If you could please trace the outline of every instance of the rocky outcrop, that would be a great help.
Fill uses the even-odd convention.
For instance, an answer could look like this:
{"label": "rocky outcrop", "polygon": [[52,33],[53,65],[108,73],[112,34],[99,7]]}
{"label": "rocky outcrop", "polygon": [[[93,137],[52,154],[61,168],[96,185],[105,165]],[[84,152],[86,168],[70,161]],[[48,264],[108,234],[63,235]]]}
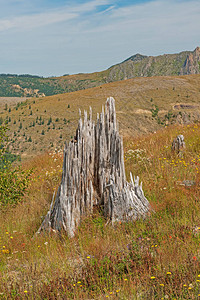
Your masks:
{"label": "rocky outcrop", "polygon": [[198,46],[195,50],[188,55],[183,67],[181,70],[181,75],[198,74],[200,73],[200,49]]}
{"label": "rocky outcrop", "polygon": [[40,92],[39,89],[24,88],[19,85],[15,84],[13,84],[12,87],[13,90],[18,93],[20,92],[23,93],[24,98],[25,97],[44,97],[45,95],[45,94]]}

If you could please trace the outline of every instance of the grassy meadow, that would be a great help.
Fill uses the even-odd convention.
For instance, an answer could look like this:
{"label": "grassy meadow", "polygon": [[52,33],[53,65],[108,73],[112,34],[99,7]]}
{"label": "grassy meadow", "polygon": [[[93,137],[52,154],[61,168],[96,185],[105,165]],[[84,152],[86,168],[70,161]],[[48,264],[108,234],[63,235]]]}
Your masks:
{"label": "grassy meadow", "polygon": [[[195,123],[187,126],[171,126],[154,133],[137,138],[124,138],[125,165],[128,179],[130,171],[143,182],[143,190],[152,207],[152,214],[146,219],[128,223],[119,223],[112,227],[103,217],[101,212],[96,212],[91,216],[84,219],[78,229],[74,238],[69,239],[64,233],[59,237],[53,232],[47,235],[35,235],[49,207],[53,193],[58,188],[62,172],[62,151],[49,151],[23,163],[23,169],[33,169],[31,181],[27,192],[20,203],[15,207],[8,207],[0,212],[0,299],[149,299],[200,299],[200,208],[199,204],[200,192],[199,180],[200,164],[200,123]],[[172,141],[179,133],[185,136],[186,148],[181,157],[171,151]]]}

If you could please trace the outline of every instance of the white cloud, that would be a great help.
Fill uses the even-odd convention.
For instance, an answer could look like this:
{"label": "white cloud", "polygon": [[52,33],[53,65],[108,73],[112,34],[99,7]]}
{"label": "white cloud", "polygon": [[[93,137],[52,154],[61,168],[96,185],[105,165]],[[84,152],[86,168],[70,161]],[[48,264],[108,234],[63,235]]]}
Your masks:
{"label": "white cloud", "polygon": [[0,20],[0,31],[2,31],[7,30],[12,28],[17,29],[27,30],[30,29],[47,25],[60,22],[66,21],[77,17],[78,15],[74,13],[62,12],[58,12],[54,13],[48,12],[50,13],[43,13],[34,15],[24,16],[14,18],[5,20]]}
{"label": "white cloud", "polygon": [[[12,28],[16,29],[25,30],[36,28],[44,26],[51,24],[58,23],[81,17],[84,13],[93,12],[98,6],[107,4],[110,2],[107,0],[95,0],[79,5],[65,6],[60,9],[52,10],[46,10],[45,12],[32,14],[22,15],[12,18],[14,17],[4,19],[0,19],[0,31],[4,31]],[[20,0],[20,2],[24,2],[24,0]],[[0,5],[2,1],[0,0]]]}

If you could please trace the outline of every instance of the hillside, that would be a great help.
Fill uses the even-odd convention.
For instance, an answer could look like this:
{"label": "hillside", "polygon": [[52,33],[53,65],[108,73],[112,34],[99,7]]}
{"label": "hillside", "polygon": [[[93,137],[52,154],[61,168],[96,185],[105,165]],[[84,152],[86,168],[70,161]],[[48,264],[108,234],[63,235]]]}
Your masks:
{"label": "hillside", "polygon": [[40,97],[76,91],[99,86],[106,83],[128,79],[136,77],[168,76],[180,75],[200,74],[200,48],[198,47],[193,51],[187,51],[176,54],[167,54],[154,57],[155,56],[146,56],[138,54],[132,56],[123,62],[113,66],[104,71],[88,74],[80,74],[57,77],[44,78],[39,76],[3,74],[0,75],[0,97]]}
{"label": "hillside", "polygon": [[134,55],[127,59],[123,62],[110,68],[108,78],[110,81],[117,80],[121,80],[136,77],[143,77],[162,76],[179,75],[200,74],[200,49],[198,46],[193,52],[187,51],[176,54],[166,54],[155,57],[151,56],[145,56],[138,54]]}
{"label": "hillside", "polygon": [[68,76],[58,77],[45,78],[37,76],[25,75],[0,74],[0,97],[34,97],[41,97],[46,96],[63,93],[71,92],[97,86],[106,82],[106,77],[104,77],[104,73],[106,73],[106,71],[103,72],[90,74],[80,74]]}
{"label": "hillside", "polygon": [[[112,227],[99,211],[84,219],[78,229],[74,238],[70,239],[63,233],[61,239],[53,232],[47,235],[35,235],[49,207],[53,193],[60,183],[62,171],[62,155],[52,152],[48,154],[38,156],[24,165],[25,169],[35,168],[28,191],[18,206],[0,212],[0,259],[1,263],[0,294],[1,299],[128,299],[148,300],[161,299],[200,299],[199,289],[200,275],[199,271],[200,257],[200,208],[199,204],[200,192],[199,184],[200,156],[200,128],[199,123],[187,126],[173,126],[138,139],[129,138],[124,140],[125,164],[127,177],[130,171],[135,175],[139,176],[143,183],[143,190],[153,209],[151,216],[145,220],[123,224],[118,222]],[[183,134],[185,138],[186,148],[182,158],[171,152],[171,143],[176,134]],[[185,182],[193,183],[186,186]]]}
{"label": "hillside", "polygon": [[10,151],[20,155],[24,159],[49,150],[56,149],[63,149],[64,141],[72,138],[75,133],[79,116],[78,112],[79,108],[83,111],[91,106],[94,114],[101,111],[101,107],[105,102],[106,98],[110,96],[114,97],[116,101],[116,108],[120,131],[125,136],[136,136],[156,131],[171,124],[187,124],[200,120],[200,75],[185,76],[138,78],[117,82],[102,85],[102,86],[86,90],[40,98],[35,98],[11,104],[11,101],[0,106],[0,123],[5,122],[8,124],[10,141]]}

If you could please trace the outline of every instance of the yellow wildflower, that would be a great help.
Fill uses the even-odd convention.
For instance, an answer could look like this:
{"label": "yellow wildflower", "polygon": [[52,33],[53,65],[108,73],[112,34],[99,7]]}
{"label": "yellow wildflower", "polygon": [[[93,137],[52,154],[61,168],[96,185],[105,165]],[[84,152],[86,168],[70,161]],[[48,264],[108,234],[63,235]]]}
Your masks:
{"label": "yellow wildflower", "polygon": [[8,249],[4,249],[3,248],[2,253],[9,253],[9,250]]}

